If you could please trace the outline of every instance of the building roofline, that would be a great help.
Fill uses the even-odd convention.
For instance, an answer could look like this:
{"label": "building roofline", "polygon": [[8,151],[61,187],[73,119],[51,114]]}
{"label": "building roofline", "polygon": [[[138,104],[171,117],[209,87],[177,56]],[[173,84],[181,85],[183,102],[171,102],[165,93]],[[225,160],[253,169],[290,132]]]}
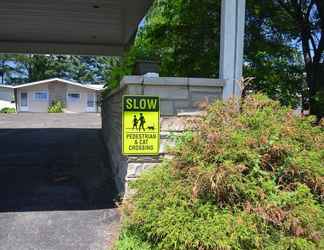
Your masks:
{"label": "building roofline", "polygon": [[15,89],[32,86],[41,84],[50,83],[56,81],[68,84],[75,86],[77,86],[83,88],[89,89],[97,91],[102,91],[102,89],[95,88],[99,86],[97,85],[92,87],[91,84],[87,84],[87,85],[62,79],[58,78],[52,78],[50,79],[49,79],[38,81],[33,82],[19,85],[11,86],[11,88]]}
{"label": "building roofline", "polygon": [[13,89],[14,87],[11,85],[4,85],[0,84],[0,87],[5,88]]}

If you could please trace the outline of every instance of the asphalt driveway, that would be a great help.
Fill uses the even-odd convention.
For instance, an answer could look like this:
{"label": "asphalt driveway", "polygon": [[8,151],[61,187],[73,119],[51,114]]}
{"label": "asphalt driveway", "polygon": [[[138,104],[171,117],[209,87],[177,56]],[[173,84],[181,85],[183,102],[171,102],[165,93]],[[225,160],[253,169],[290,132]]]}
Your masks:
{"label": "asphalt driveway", "polygon": [[42,250],[86,249],[88,250],[107,249],[116,235],[119,225],[119,217],[114,205],[115,192],[110,171],[107,165],[107,155],[101,137],[101,117],[97,114],[21,114],[17,115],[0,115],[0,122],[0,250],[23,250],[27,249]]}

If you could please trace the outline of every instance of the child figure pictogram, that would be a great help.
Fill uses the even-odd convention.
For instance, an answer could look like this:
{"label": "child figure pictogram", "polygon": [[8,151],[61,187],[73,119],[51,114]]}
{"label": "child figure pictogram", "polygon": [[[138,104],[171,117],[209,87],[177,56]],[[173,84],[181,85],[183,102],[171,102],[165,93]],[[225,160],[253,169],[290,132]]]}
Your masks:
{"label": "child figure pictogram", "polygon": [[134,115],[133,122],[133,130],[136,129],[137,130],[138,129],[137,124],[138,126],[138,121],[140,120],[138,120],[136,115]]}

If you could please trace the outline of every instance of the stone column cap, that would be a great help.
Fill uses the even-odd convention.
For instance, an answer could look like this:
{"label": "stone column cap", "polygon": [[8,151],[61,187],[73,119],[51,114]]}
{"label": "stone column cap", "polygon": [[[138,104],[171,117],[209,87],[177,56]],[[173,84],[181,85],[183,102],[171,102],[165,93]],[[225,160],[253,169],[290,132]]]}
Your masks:
{"label": "stone column cap", "polygon": [[226,83],[226,80],[224,80],[213,78],[196,78],[174,77],[155,77],[137,76],[133,75],[131,76],[124,76],[121,82],[121,87],[125,86],[126,85],[143,85],[150,86],[148,85],[169,86],[189,86],[210,87],[224,87]]}

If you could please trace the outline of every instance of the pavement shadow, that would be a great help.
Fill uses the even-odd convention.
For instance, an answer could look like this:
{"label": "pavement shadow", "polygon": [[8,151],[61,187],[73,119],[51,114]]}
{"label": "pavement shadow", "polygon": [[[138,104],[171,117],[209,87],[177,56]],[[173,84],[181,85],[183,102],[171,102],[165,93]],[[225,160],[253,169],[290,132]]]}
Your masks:
{"label": "pavement shadow", "polygon": [[104,209],[115,207],[114,199],[117,195],[113,181],[111,171],[107,163],[107,152],[102,140],[101,129],[53,128],[42,128],[38,129],[0,129],[0,212],[42,211],[77,210]]}

